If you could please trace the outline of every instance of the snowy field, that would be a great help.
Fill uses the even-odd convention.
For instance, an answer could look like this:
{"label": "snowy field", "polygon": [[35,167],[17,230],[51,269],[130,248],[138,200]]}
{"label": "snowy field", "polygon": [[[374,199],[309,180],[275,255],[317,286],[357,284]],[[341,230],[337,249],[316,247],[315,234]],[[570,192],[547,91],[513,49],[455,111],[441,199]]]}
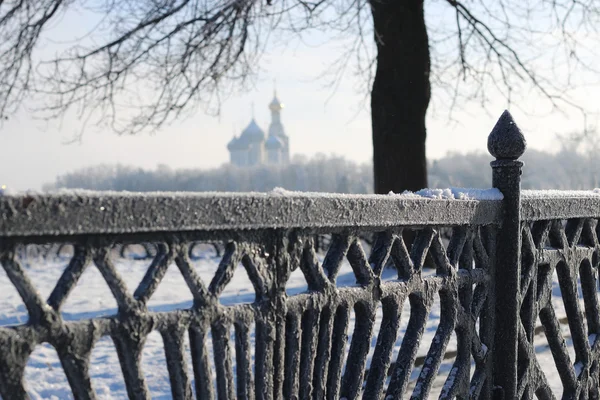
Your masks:
{"label": "snowy field", "polygon": [[[116,313],[117,305],[100,273],[93,265],[86,269],[79,282],[64,304],[62,311],[64,320],[77,320],[109,315]],[[32,399],[65,399],[72,398],[55,350],[50,345],[40,345],[32,354],[26,369],[25,380]],[[127,397],[114,345],[109,337],[104,337],[96,345],[92,353],[91,380],[100,399],[122,399]],[[147,339],[142,358],[143,368],[152,397],[156,399],[167,399],[171,397],[168,374],[161,335],[154,331]],[[192,304],[192,296],[176,266],[172,265],[157,290],[148,303],[150,310],[163,311],[189,308]],[[49,262],[38,260],[25,260],[21,263],[43,298],[47,298],[68,262],[68,257]],[[0,267],[0,326],[18,325],[27,321],[27,313],[17,292],[9,282],[4,270]],[[226,304],[251,303],[254,299],[253,288],[244,269],[240,267],[221,296],[221,303]],[[149,264],[150,260],[132,260],[115,257],[117,269],[125,281],[129,290],[133,292],[142,278]],[[543,334],[535,338],[538,357],[555,392],[560,395],[562,388]],[[210,282],[217,268],[219,260],[208,250],[193,262],[196,270],[206,284]],[[432,309],[418,355],[425,356],[439,322],[440,311],[438,299]],[[288,294],[300,293],[306,289],[306,283],[301,272],[297,269],[292,275],[288,284]],[[352,285],[356,281],[350,267],[346,262],[341,269],[338,281],[339,286]],[[393,358],[395,360],[410,314],[409,306],[407,301],[402,314],[402,322]],[[444,360],[434,387],[439,391],[451,367],[453,359]],[[559,318],[565,315],[557,283],[555,282],[553,301]],[[348,335],[348,350],[354,324],[354,315],[352,312]],[[395,271],[385,269],[384,276],[385,280],[394,279]],[[374,328],[378,331],[382,316],[380,308]],[[563,326],[563,332],[572,350],[567,326]],[[416,367],[411,377],[413,384],[421,370]],[[193,378],[190,355],[187,351],[189,374]],[[447,351],[453,350],[457,347],[453,336]],[[372,356],[377,338],[374,334],[369,360]],[[235,347],[232,341],[232,350],[235,366]]]}

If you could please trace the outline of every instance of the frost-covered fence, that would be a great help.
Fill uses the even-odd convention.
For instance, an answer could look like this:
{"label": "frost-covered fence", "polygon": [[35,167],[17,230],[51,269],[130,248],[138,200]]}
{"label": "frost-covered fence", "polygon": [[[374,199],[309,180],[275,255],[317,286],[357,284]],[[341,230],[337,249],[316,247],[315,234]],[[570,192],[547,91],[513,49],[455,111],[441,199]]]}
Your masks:
{"label": "frost-covered fence", "polygon": [[[0,349],[0,395],[5,399],[25,399],[36,382],[28,378],[27,367],[39,348],[54,350],[65,377],[65,388],[75,399],[99,398],[101,376],[94,371],[107,361],[94,355],[99,347],[112,347],[118,357],[111,369],[123,377],[124,391],[131,399],[149,399],[154,382],[146,368],[150,343],[160,343],[173,399],[209,399],[352,398],[377,399],[426,398],[432,394],[442,398],[553,398],[561,395],[566,398],[597,398],[599,382],[600,322],[598,287],[600,192],[529,192],[520,190],[521,157],[526,143],[508,113],[504,114],[490,135],[488,147],[497,160],[492,163],[494,190],[432,189],[398,195],[322,195],[277,191],[266,194],[133,194],[77,192],[46,195],[17,195],[0,197]],[[35,244],[52,245],[61,249],[57,263],[42,257],[43,266],[31,267],[23,249]],[[107,286],[115,309],[88,310],[97,286]],[[153,257],[124,261],[120,255],[137,247]],[[315,250],[315,237],[326,234],[331,239],[324,254]],[[78,286],[91,283],[72,306]],[[375,237],[371,245],[360,239],[366,236]],[[449,239],[440,235],[440,229],[451,232]],[[4,306],[21,298],[23,305]],[[51,271],[57,271],[55,280],[47,279]],[[17,315],[21,309],[27,312],[24,320]]]}

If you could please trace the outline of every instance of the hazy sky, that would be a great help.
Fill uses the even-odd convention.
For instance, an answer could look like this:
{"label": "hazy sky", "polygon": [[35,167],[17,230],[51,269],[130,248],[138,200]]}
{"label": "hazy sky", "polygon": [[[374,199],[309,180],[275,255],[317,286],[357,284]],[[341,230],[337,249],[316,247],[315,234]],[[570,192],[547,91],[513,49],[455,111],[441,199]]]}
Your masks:
{"label": "hazy sky", "polygon": [[[18,190],[39,189],[45,183],[52,182],[56,176],[86,166],[118,163],[150,168],[165,164],[173,168],[211,168],[228,161],[227,143],[234,134],[239,134],[251,119],[253,102],[257,123],[266,131],[270,118],[267,106],[273,96],[273,78],[277,81],[278,96],[286,106],[281,117],[290,140],[291,153],[309,155],[320,153],[341,155],[360,162],[366,162],[372,158],[369,103],[364,101],[364,93],[357,90],[361,77],[349,72],[335,91],[324,87],[326,82],[320,76],[339,51],[339,44],[321,44],[319,39],[308,37],[305,42],[293,41],[286,46],[272,45],[262,59],[260,73],[253,89],[224,101],[219,118],[206,115],[200,109],[194,116],[165,127],[154,135],[122,136],[92,127],[83,135],[81,142],[65,145],[81,128],[81,122],[70,117],[58,124],[35,120],[27,110],[13,116],[0,127],[0,182]],[[429,158],[437,158],[451,151],[486,150],[487,135],[506,106],[506,101],[498,97],[488,108],[489,114],[476,104],[468,104],[453,116],[453,122],[448,119],[447,104],[433,103],[429,110],[427,148]],[[510,108],[518,124],[522,128],[531,147],[556,151],[555,135],[582,129],[583,121],[576,113],[564,114],[551,111],[538,96],[525,94],[528,103],[524,106],[534,114],[529,116],[515,106]],[[590,111],[591,118],[588,122],[595,125],[597,121],[595,114],[600,110],[600,97],[597,87],[590,86],[577,91],[576,99]],[[61,23],[71,27],[74,22],[65,18]]]}

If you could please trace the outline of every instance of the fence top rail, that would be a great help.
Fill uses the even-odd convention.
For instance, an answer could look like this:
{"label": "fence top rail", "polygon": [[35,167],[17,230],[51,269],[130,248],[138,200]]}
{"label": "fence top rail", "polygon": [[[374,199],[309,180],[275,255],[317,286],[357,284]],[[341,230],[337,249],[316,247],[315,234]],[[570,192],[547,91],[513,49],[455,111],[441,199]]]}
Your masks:
{"label": "fence top rail", "polygon": [[0,196],[0,237],[43,236],[69,236],[95,234],[127,234],[157,232],[173,232],[279,228],[284,229],[303,228],[364,229],[435,225],[484,225],[498,222],[502,196],[496,189],[472,192],[447,189],[412,194],[394,195],[356,195],[301,193],[279,191],[268,193],[151,193],[84,192],[80,191],[54,194],[33,194]]}
{"label": "fence top rail", "polygon": [[[69,236],[95,234],[121,234],[279,228],[284,229],[302,228],[369,229],[409,226],[446,225],[484,225],[499,222],[502,195],[495,190],[449,189],[427,189],[414,194],[390,195],[357,195],[310,193],[278,191],[267,193],[200,193],[178,192],[137,193],[76,191],[51,194],[21,194],[0,196],[0,237],[39,236]],[[578,218],[600,218],[600,188],[591,191],[523,190],[521,196],[521,219],[525,221]]]}
{"label": "fence top rail", "polygon": [[600,189],[595,189],[586,191],[582,190],[523,190],[521,193],[521,219],[525,221],[580,218],[600,218]]}

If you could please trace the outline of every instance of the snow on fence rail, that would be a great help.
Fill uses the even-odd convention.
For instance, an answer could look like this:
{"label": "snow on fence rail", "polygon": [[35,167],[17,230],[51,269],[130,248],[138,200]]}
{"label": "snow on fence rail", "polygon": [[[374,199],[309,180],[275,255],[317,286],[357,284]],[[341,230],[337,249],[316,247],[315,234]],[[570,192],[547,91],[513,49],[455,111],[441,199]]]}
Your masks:
{"label": "snow on fence rail", "polygon": [[[554,398],[558,380],[564,398],[597,398],[600,374],[600,311],[598,295],[600,192],[522,192],[520,188],[521,156],[525,148],[524,137],[506,112],[489,135],[488,148],[497,161],[492,162],[494,190],[478,191],[467,189],[434,190],[377,196],[301,194],[277,190],[269,194],[134,194],[78,192],[0,196],[0,260],[5,274],[0,277],[0,298],[11,299],[10,290],[15,289],[27,313],[27,322],[11,317],[0,321],[0,395],[5,399],[28,398],[28,385],[25,379],[28,362],[41,345],[55,349],[73,398],[96,399],[102,392],[91,361],[95,350],[110,340],[116,351],[124,384],[123,393],[133,399],[150,399],[153,386],[143,353],[150,342],[162,342],[171,398],[230,399],[329,398],[400,399],[410,394],[418,400],[434,394],[442,398]],[[99,282],[107,285],[116,309],[105,312],[65,308],[88,272],[95,271]],[[24,245],[58,243],[68,263],[54,282],[36,280],[35,270],[43,274],[57,267],[50,262],[34,270],[22,255]],[[141,274],[115,260],[124,247],[151,242],[152,258]],[[225,247],[214,270],[199,267],[190,256],[191,246],[219,242]],[[315,247],[315,233],[332,235],[324,254]],[[156,298],[177,300],[186,290],[191,299],[168,307],[154,302]],[[174,272],[185,283],[161,294]],[[550,348],[552,366],[535,348],[542,342]],[[366,234],[374,238],[371,246],[359,239]],[[241,274],[247,275],[247,288],[238,283]],[[568,336],[560,326],[564,319],[569,326]]]}

